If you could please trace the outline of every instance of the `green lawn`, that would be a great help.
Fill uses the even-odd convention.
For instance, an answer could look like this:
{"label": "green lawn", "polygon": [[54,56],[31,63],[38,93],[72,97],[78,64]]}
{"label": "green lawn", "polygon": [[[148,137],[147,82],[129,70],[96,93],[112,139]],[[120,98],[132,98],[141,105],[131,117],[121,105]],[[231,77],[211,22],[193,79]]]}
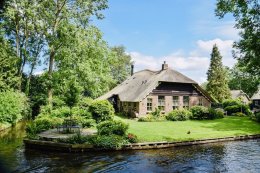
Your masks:
{"label": "green lawn", "polygon": [[[247,117],[233,117],[229,116],[231,117],[226,117],[222,119],[212,120],[201,120],[199,121],[195,120],[172,122],[174,121],[154,122],[138,122],[134,120],[119,117],[115,117],[115,119],[119,119],[129,124],[129,133],[133,133],[133,134],[137,135],[140,142],[163,141],[181,141],[198,139],[223,137],[243,135],[254,134],[260,134],[260,124],[251,120]],[[186,133],[190,130],[190,134]]]}

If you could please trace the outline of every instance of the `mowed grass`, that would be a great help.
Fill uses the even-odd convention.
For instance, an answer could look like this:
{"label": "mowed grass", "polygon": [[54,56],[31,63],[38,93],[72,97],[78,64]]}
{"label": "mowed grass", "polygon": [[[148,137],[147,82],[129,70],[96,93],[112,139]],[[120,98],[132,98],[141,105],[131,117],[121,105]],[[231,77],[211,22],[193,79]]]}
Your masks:
{"label": "mowed grass", "polygon": [[[172,122],[174,121],[152,122],[139,122],[135,120],[120,117],[116,116],[115,119],[124,121],[129,124],[129,128],[128,132],[137,135],[140,142],[165,141],[182,141],[200,139],[213,138],[234,136],[254,134],[260,134],[260,123],[255,122],[251,120],[247,117],[226,117],[222,119],[212,120],[203,120],[197,121],[199,120],[180,121]],[[190,134],[187,134],[189,130]]]}

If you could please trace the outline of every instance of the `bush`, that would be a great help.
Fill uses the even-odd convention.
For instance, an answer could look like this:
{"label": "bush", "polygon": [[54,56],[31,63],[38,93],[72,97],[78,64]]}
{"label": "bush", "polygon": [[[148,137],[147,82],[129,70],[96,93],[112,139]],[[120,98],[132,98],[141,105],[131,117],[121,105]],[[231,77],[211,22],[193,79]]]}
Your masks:
{"label": "bush", "polygon": [[142,117],[138,118],[138,121],[141,122],[151,122],[156,121],[154,117],[151,115],[149,114],[144,117]]}
{"label": "bush", "polygon": [[118,121],[114,120],[112,121],[108,121],[100,122],[102,123],[98,124],[97,128],[99,136],[100,135],[112,135],[112,134],[120,136],[125,136],[128,129],[129,125],[121,121]]}
{"label": "bush", "polygon": [[48,129],[54,128],[62,124],[64,119],[56,117],[52,117],[44,116],[46,117],[41,117],[36,119],[32,122],[28,124],[27,123],[26,130],[27,136],[30,138],[35,136],[39,133],[43,131],[50,130]]}
{"label": "bush", "polygon": [[224,109],[229,106],[241,105],[242,104],[241,101],[240,101],[236,99],[235,100],[233,99],[226,99],[228,100],[224,100],[222,104],[223,104],[223,107]]}
{"label": "bush", "polygon": [[72,115],[75,116],[73,115],[77,116],[81,116],[87,119],[88,119],[92,118],[91,113],[86,109],[79,107],[73,107],[71,111]]}
{"label": "bush", "polygon": [[224,118],[224,110],[219,108],[216,109],[210,108],[209,109],[208,119],[213,119],[211,120],[215,119]]}
{"label": "bush", "polygon": [[112,120],[113,116],[115,112],[113,106],[109,101],[105,100],[100,100],[102,101],[96,101],[91,104],[89,108],[89,110],[92,114],[94,120],[95,119],[97,123],[102,122],[100,121]]}
{"label": "bush", "polygon": [[69,107],[65,106],[58,108],[51,111],[50,115],[53,117],[58,117],[62,118],[69,117],[71,115],[71,111]]}
{"label": "bush", "polygon": [[192,114],[189,110],[183,109],[177,109],[172,111],[166,115],[166,119],[172,121],[184,121],[189,119],[192,115]]}
{"label": "bush", "polygon": [[91,136],[83,136],[79,133],[77,133],[77,134],[70,137],[66,139],[58,139],[58,142],[73,144],[81,144],[88,143],[91,138]]}
{"label": "bush", "polygon": [[133,143],[137,143],[138,141],[138,140],[137,136],[131,133],[128,133],[127,138],[128,142]]}
{"label": "bush", "polygon": [[99,135],[92,137],[89,142],[93,145],[94,145],[94,147],[101,149],[119,149],[123,147],[121,146],[128,143],[126,139],[125,141],[125,138],[121,136],[115,135],[111,135],[107,136],[103,135]]}
{"label": "bush", "polygon": [[93,126],[94,126],[95,122],[95,120],[93,119],[88,119],[84,117],[80,116],[76,116],[78,115],[74,116],[74,114],[71,118],[76,121],[76,123],[80,125],[84,128],[86,127],[89,128]]}
{"label": "bush", "polygon": [[257,122],[260,122],[260,112],[256,113],[255,114],[255,118]]}
{"label": "bush", "polygon": [[88,97],[83,97],[79,100],[78,104],[78,108],[79,107],[83,109],[88,109],[91,104],[92,104],[93,100],[92,98]]}
{"label": "bush", "polygon": [[246,116],[244,113],[240,112],[237,112],[235,113],[230,114],[233,116],[243,117]]}
{"label": "bush", "polygon": [[251,115],[252,113],[250,110],[248,105],[234,105],[232,106],[228,106],[223,110],[227,111],[227,114],[230,115],[234,113],[241,112],[247,115]]}
{"label": "bush", "polygon": [[4,123],[6,122],[11,124],[15,124],[15,123],[23,118],[23,117],[28,116],[28,107],[29,107],[26,96],[23,94],[18,92],[10,91],[6,91],[4,92],[0,92],[0,123]]}
{"label": "bush", "polygon": [[209,119],[209,111],[207,107],[201,106],[192,106],[194,107],[190,107],[192,108],[190,109],[192,113],[192,119],[200,120],[205,119]]}

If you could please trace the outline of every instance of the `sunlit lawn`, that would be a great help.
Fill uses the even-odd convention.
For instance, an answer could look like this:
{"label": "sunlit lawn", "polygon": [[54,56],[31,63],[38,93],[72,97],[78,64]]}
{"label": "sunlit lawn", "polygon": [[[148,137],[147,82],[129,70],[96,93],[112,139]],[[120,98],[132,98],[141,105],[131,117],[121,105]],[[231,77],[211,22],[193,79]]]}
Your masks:
{"label": "sunlit lawn", "polygon": [[[170,121],[156,122],[139,122],[135,120],[118,117],[115,117],[115,119],[119,119],[129,124],[129,132],[137,135],[140,142],[161,141],[180,141],[197,139],[210,138],[223,137],[244,135],[253,134],[260,134],[260,123],[255,122],[251,120],[247,117],[233,117],[229,116],[231,117],[226,117],[222,119],[212,120],[203,120],[199,121],[195,120],[183,121],[174,122]],[[190,134],[186,133],[190,130]]]}

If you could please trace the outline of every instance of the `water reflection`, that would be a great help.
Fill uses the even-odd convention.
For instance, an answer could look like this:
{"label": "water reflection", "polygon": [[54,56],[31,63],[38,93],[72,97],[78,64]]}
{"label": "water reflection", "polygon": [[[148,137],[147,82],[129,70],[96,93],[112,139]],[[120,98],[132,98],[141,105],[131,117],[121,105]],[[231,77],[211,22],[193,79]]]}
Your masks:
{"label": "water reflection", "polygon": [[77,153],[62,153],[48,152],[29,149],[24,150],[21,139],[24,134],[18,132],[16,133],[11,133],[10,138],[2,136],[0,153],[8,163],[7,164],[11,171],[18,172],[72,172],[70,173],[79,172],[244,172],[259,172],[260,168],[260,140],[253,140],[234,142],[229,142],[197,146],[173,148],[156,150],[130,151],[103,152]]}

